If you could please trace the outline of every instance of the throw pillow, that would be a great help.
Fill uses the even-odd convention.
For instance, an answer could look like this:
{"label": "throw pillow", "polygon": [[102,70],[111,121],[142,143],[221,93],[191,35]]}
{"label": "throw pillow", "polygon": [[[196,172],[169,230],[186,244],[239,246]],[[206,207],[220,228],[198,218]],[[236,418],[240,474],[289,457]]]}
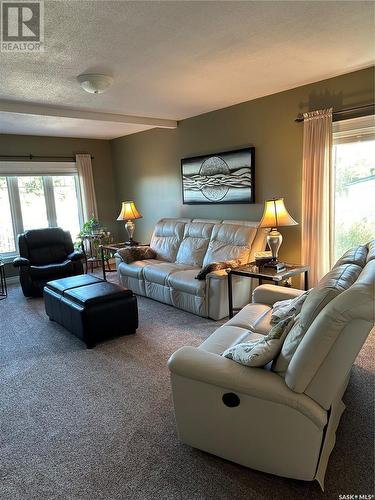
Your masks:
{"label": "throw pillow", "polygon": [[229,348],[223,352],[222,356],[232,360],[240,364],[251,367],[263,367],[275,358],[280,351],[285,338],[294,321],[294,317],[288,317],[272,327],[269,333],[261,339],[254,342],[247,342],[241,343]]}
{"label": "throw pillow", "polygon": [[123,261],[128,264],[137,260],[154,259],[156,258],[156,252],[147,246],[134,246],[132,247],[128,247],[119,249],[117,253]]}
{"label": "throw pillow", "polygon": [[302,306],[305,301],[307,297],[308,291],[307,291],[292,299],[285,300],[276,302],[273,306],[271,316],[271,324],[275,324],[284,319],[291,316],[296,316],[301,310]]}
{"label": "throw pillow", "polygon": [[204,280],[208,274],[214,271],[237,267],[241,265],[241,260],[239,259],[234,259],[236,260],[231,260],[219,262],[214,262],[205,266],[201,270],[195,278],[196,279],[200,280]]}

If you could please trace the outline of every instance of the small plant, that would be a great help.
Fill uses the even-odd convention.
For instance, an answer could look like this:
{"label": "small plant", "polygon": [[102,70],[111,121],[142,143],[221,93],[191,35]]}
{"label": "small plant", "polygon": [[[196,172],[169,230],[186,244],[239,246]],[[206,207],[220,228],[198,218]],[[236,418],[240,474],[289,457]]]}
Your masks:
{"label": "small plant", "polygon": [[[83,246],[88,257],[95,258],[99,258],[99,247],[102,245],[107,245],[112,243],[113,239],[111,233],[105,230],[99,220],[92,216],[89,220],[84,223],[80,232],[77,240],[75,243],[75,248],[80,250]],[[106,252],[104,255],[104,260],[108,261],[110,257]]]}
{"label": "small plant", "polygon": [[93,215],[89,220],[84,223],[81,230],[79,234],[80,237],[88,236],[92,236],[97,234],[103,231],[103,229],[98,219],[96,219]]}

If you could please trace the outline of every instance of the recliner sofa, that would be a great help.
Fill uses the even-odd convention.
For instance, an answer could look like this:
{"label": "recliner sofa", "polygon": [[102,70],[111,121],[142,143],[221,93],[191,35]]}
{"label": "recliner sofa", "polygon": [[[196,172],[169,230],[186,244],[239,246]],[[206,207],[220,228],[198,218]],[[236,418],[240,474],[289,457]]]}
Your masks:
{"label": "recliner sofa", "polygon": [[[148,259],[127,263],[122,260],[120,255],[116,253],[116,259],[119,281],[124,287],[130,288],[133,292],[177,307],[201,316],[217,320],[228,315],[227,275],[225,270],[212,272],[202,281],[195,278],[202,267],[214,262],[238,259],[244,264],[254,260],[254,252],[264,250],[266,243],[266,230],[258,228],[258,222],[250,221],[195,219],[175,219],[170,218],[160,220],[156,225],[149,245],[156,253],[156,259]],[[234,292],[233,300],[236,307],[241,307],[249,302],[252,288],[251,280],[235,277],[233,286]]]}
{"label": "recliner sofa", "polygon": [[348,383],[352,366],[375,321],[375,241],[348,251],[308,295],[296,320],[286,337],[281,351],[271,366],[260,368],[248,368],[220,355],[226,349],[248,338],[256,339],[269,332],[273,304],[277,301],[295,297],[303,292],[299,290],[263,284],[254,290],[252,303],[216,331],[197,348],[182,347],[170,357],[169,363],[176,420],[180,440],[189,445],[257,470],[300,480],[318,480],[322,488],[328,460],[335,443],[336,430],[345,407],[342,398]]}
{"label": "recliner sofa", "polygon": [[14,258],[13,265],[19,269],[20,282],[23,292],[26,297],[38,297],[43,295],[43,288],[48,281],[75,275],[82,274],[83,270],[82,260],[84,257],[83,253],[75,251],[73,245],[71,236],[69,232],[57,227],[51,228],[28,230],[18,236],[18,245],[20,257]]}

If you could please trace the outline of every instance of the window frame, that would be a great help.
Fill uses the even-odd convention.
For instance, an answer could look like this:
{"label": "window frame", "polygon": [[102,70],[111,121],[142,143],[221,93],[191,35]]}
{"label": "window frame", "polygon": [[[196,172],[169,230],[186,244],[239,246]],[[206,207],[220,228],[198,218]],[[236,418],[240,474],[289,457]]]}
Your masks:
{"label": "window frame", "polygon": [[74,178],[74,184],[77,201],[79,225],[82,227],[83,221],[83,208],[81,192],[78,174],[76,171],[62,172],[41,172],[34,171],[18,173],[17,171],[10,173],[2,173],[0,168],[0,176],[5,177],[7,185],[9,203],[12,221],[12,227],[15,245],[15,250],[12,252],[1,252],[1,256],[5,262],[10,260],[19,255],[17,235],[24,232],[24,228],[18,182],[18,177],[42,177],[44,198],[48,223],[48,227],[57,227],[57,217],[55,197],[53,181],[53,177],[69,176]]}

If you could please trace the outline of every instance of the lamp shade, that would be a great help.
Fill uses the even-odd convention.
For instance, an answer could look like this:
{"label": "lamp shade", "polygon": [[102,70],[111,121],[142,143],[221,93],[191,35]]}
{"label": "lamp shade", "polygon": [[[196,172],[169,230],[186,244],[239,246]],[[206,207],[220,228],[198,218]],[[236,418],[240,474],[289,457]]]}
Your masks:
{"label": "lamp shade", "polygon": [[282,226],[289,226],[298,224],[290,215],[285,207],[283,198],[276,199],[266,200],[263,214],[260,224],[260,227],[271,228],[276,228]]}
{"label": "lamp shade", "polygon": [[133,201],[124,201],[123,203],[122,201],[122,206],[121,211],[117,219],[118,221],[123,220],[132,220],[142,218],[142,216],[138,211]]}

